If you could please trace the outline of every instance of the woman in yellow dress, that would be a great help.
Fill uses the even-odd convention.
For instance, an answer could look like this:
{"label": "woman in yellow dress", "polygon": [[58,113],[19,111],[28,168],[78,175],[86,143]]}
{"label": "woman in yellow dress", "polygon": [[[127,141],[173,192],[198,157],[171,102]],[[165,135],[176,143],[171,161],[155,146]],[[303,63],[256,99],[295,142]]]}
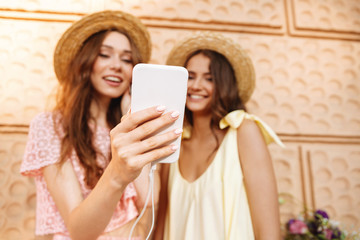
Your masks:
{"label": "woman in yellow dress", "polygon": [[284,146],[272,130],[256,116],[247,113],[244,105],[249,99],[255,87],[255,74],[251,60],[241,47],[230,40],[220,35],[212,33],[198,33],[180,42],[170,53],[166,64],[186,67],[189,73],[188,88],[183,137],[179,161],[170,165],[163,165],[161,175],[162,180],[159,208],[158,225],[156,231],[156,239],[187,240],[212,239],[216,240],[225,239],[243,240],[260,239],[280,239],[280,223],[276,181],[271,159],[267,146],[272,141]]}

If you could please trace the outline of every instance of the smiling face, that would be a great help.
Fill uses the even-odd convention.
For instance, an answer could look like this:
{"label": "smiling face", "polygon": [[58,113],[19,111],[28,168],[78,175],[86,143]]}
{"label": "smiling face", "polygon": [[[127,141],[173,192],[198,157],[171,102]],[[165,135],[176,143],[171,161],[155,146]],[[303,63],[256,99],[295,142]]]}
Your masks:
{"label": "smiling face", "polygon": [[211,113],[211,100],[213,95],[214,89],[214,85],[211,73],[210,72],[210,58],[201,53],[191,57],[187,63],[186,67],[189,73],[188,86],[188,92],[186,104],[186,107],[194,114],[198,113],[207,114]]}
{"label": "smiling face", "polygon": [[97,97],[109,99],[120,97],[128,88],[131,82],[133,65],[132,52],[130,43],[127,37],[123,34],[113,31],[106,36],[102,44],[98,55],[94,63],[91,74],[91,82],[95,90]]}

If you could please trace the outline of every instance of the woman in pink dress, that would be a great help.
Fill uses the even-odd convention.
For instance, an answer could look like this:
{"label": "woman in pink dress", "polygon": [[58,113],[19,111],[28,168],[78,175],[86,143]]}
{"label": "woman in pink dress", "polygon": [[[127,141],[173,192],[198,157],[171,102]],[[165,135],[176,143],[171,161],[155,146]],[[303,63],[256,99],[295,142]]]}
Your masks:
{"label": "woman in pink dress", "polygon": [[[129,88],[132,77],[132,70],[135,64],[149,61],[151,52],[151,44],[149,34],[143,24],[132,15],[118,11],[103,11],[86,16],[73,24],[60,38],[54,54],[54,69],[60,84],[55,108],[50,112],[44,112],[37,115],[30,124],[29,136],[21,168],[21,174],[35,178],[37,194],[36,215],[36,234],[49,239],[128,239],[135,220],[144,204],[149,182],[148,175],[150,171],[149,163],[162,157],[172,154],[177,148],[167,143],[179,137],[179,131],[171,131],[159,136],[149,137],[153,132],[174,122],[178,116],[178,112],[171,112],[164,114],[165,106],[158,106],[134,113],[128,111]],[[133,233],[134,239],[141,239],[148,234],[152,217],[145,214]]]}

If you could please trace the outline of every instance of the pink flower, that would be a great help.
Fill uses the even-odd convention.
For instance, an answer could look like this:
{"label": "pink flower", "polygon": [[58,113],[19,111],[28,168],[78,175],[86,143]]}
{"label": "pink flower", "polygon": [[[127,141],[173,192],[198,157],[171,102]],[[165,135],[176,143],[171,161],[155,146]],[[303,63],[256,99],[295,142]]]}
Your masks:
{"label": "pink flower", "polygon": [[331,240],[332,239],[333,231],[330,229],[326,229],[324,230],[326,239],[327,239]]}
{"label": "pink flower", "polygon": [[297,219],[293,219],[293,220],[289,222],[288,229],[289,227],[289,232],[292,234],[305,234],[307,231],[307,225],[302,221]]}

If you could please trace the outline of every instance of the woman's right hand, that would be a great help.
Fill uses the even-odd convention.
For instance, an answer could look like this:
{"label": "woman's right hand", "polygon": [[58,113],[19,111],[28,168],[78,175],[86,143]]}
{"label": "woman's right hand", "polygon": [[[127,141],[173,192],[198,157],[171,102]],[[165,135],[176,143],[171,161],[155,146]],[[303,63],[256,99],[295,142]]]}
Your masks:
{"label": "woman's right hand", "polygon": [[116,181],[121,185],[130,183],[138,176],[145,165],[173,153],[177,150],[176,146],[170,143],[181,135],[182,130],[178,129],[173,129],[159,135],[152,136],[156,131],[170,125],[177,120],[180,114],[176,111],[163,114],[165,110],[164,106],[157,106],[133,113],[128,113],[122,118],[120,123],[110,131],[111,142],[112,159],[110,163],[116,171]]}

